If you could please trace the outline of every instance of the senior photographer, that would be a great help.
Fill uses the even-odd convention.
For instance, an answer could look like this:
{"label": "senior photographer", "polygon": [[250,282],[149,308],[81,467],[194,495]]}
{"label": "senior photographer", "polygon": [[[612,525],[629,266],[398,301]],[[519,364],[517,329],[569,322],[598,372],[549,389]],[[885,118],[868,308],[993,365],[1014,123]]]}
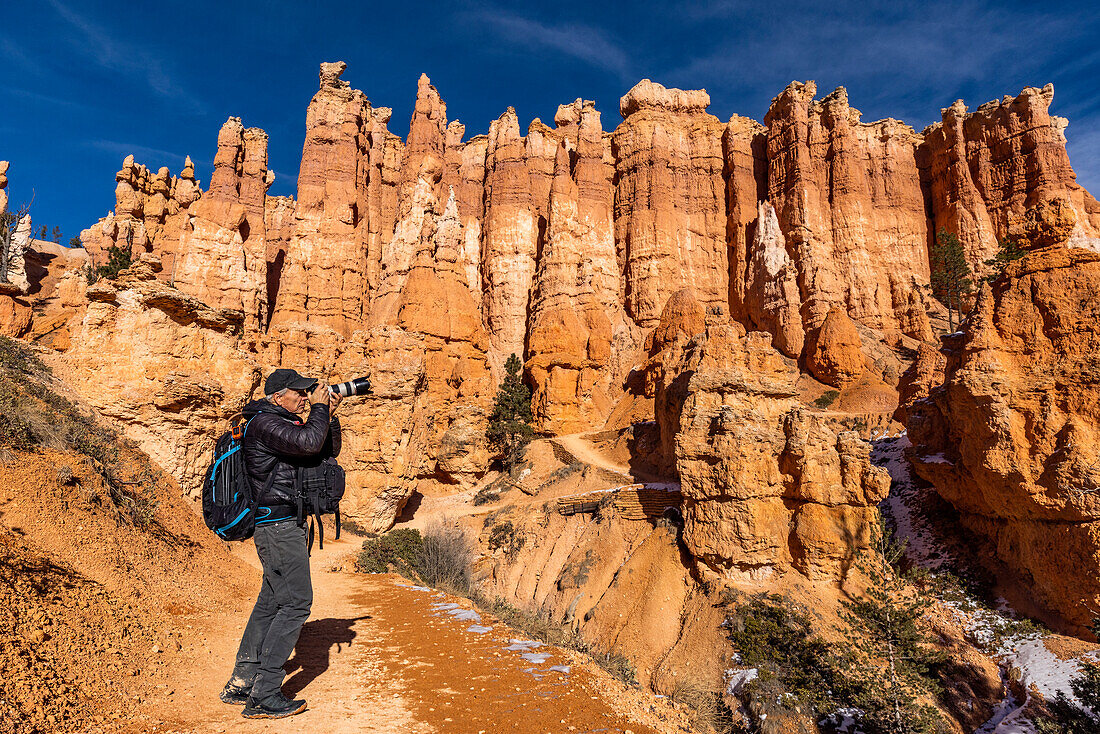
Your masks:
{"label": "senior photographer", "polygon": [[[249,483],[257,503],[254,543],[263,569],[262,587],[243,633],[232,676],[220,695],[222,702],[245,705],[242,715],[248,718],[281,718],[305,711],[307,701],[286,699],[281,690],[284,675],[283,666],[289,657],[310,612],[313,596],[309,564],[308,535],[299,513],[301,468],[339,454],[342,439],[339,420],[331,416],[343,398],[315,379],[303,377],[291,369],[277,369],[265,380],[265,398],[249,402],[242,411],[249,421],[243,440],[243,455]],[[309,418],[303,422],[299,416],[309,407]]]}

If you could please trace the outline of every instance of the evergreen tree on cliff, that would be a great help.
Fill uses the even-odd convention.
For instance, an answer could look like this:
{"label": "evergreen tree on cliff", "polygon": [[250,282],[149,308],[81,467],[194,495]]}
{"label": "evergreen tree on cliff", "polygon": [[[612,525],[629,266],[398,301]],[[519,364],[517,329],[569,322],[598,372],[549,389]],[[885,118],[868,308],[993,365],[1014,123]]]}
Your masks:
{"label": "evergreen tree on cliff", "polygon": [[991,284],[1002,276],[1008,264],[1023,257],[1027,254],[1017,241],[1010,238],[999,240],[998,247],[998,252],[995,257],[986,260],[985,264],[989,269],[989,275],[984,279]]}
{"label": "evergreen tree on cliff", "polygon": [[922,630],[921,621],[931,601],[902,582],[891,568],[903,555],[903,548],[892,544],[884,528],[880,524],[872,529],[875,548],[864,556],[860,565],[869,583],[863,595],[845,602],[841,616],[848,625],[850,676],[861,683],[855,704],[861,711],[860,724],[866,731],[884,734],[931,734],[944,730],[942,719],[932,707],[919,703],[919,699],[938,693],[938,671],[944,660],[943,655],[934,651],[931,636]]}
{"label": "evergreen tree on cliff", "polygon": [[533,437],[532,416],[530,403],[531,395],[529,388],[523,383],[520,373],[522,364],[514,352],[505,363],[506,374],[498,390],[486,433],[492,447],[508,472],[518,462],[523,450]]}
{"label": "evergreen tree on cliff", "polygon": [[937,235],[936,242],[931,251],[931,283],[934,295],[947,307],[950,331],[954,333],[956,323],[961,323],[963,315],[964,303],[973,291],[970,268],[966,261],[961,243],[956,235],[941,228]]}

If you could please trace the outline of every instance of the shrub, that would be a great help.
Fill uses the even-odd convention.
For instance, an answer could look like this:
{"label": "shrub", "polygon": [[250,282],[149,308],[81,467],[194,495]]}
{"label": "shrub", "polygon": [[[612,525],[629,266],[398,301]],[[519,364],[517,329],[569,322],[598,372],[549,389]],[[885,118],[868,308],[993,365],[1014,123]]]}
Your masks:
{"label": "shrub", "polygon": [[525,543],[525,538],[515,527],[511,521],[506,521],[492,526],[488,538],[488,545],[491,550],[504,549],[505,555],[510,559],[514,559]]}
{"label": "shrub", "polygon": [[836,390],[828,390],[815,400],[814,403],[818,408],[826,409],[832,405],[839,396],[839,392]]}
{"label": "shrub", "polygon": [[383,535],[372,535],[365,540],[356,561],[357,570],[366,573],[387,573],[392,567],[400,573],[414,573],[423,552],[423,540],[419,531],[414,529],[395,529]]}
{"label": "shrub", "polygon": [[417,569],[424,581],[430,585],[461,593],[468,591],[470,587],[470,573],[473,562],[473,551],[463,530],[459,526],[436,524],[427,528],[423,538],[422,555]]}
{"label": "shrub", "polygon": [[720,734],[725,734],[734,731],[734,714],[722,697],[720,689],[693,678],[678,680],[668,697],[674,703],[685,706],[691,711],[694,727],[703,731],[712,730]]}
{"label": "shrub", "polygon": [[104,265],[98,267],[95,272],[97,276],[109,279],[115,279],[122,270],[129,268],[132,263],[132,252],[129,246],[112,245],[108,250],[108,262]]}

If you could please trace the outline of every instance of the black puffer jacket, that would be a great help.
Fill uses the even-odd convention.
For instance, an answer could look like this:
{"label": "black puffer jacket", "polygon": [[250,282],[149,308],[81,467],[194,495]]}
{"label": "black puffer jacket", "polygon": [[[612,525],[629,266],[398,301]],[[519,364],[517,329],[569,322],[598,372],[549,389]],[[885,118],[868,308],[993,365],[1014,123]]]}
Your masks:
{"label": "black puffer jacket", "polygon": [[[328,405],[318,403],[312,406],[308,419],[303,423],[297,415],[264,399],[249,402],[242,411],[245,418],[249,420],[243,442],[244,460],[250,484],[260,506],[296,505],[295,490],[295,472],[298,467],[315,466],[324,458],[338,456],[341,446],[341,431],[339,421],[335,416],[330,421]],[[276,474],[269,490],[263,490],[272,472]]]}

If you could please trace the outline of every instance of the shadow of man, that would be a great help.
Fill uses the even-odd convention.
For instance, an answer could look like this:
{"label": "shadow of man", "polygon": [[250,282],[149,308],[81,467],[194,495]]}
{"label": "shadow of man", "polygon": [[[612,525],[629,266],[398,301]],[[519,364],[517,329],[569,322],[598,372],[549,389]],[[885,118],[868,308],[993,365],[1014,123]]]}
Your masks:
{"label": "shadow of man", "polygon": [[342,645],[350,646],[357,634],[353,628],[356,622],[372,618],[368,615],[350,619],[325,618],[306,622],[303,627],[293,655],[283,667],[289,676],[282,689],[285,696],[292,698],[314,680],[330,668],[331,650],[335,646],[337,653],[342,652]]}

